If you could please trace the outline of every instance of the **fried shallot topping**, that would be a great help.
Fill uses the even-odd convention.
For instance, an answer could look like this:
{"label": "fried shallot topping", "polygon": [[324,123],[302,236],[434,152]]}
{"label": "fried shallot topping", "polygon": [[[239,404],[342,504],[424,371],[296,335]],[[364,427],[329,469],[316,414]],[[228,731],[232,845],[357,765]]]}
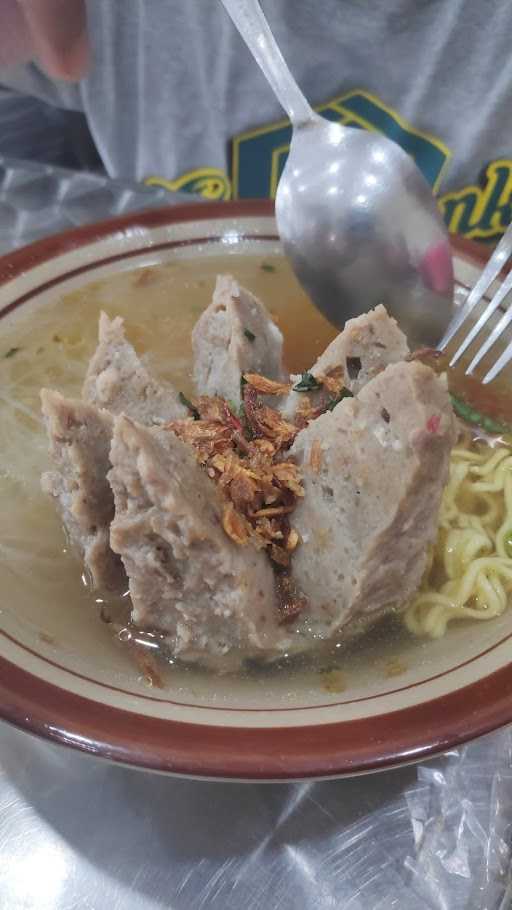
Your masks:
{"label": "fried shallot topping", "polygon": [[259,374],[249,373],[245,373],[244,378],[245,382],[258,392],[267,395],[281,395],[288,394],[292,387],[292,383],[283,383],[271,380]]}
{"label": "fried shallot topping", "polygon": [[[336,405],[345,397],[352,397],[352,393],[344,385],[344,372],[342,366],[336,366],[326,373],[314,377],[310,374],[303,374],[303,378],[299,384],[293,387],[295,391],[315,391],[315,396],[313,402],[309,394],[301,394],[297,409],[294,418],[295,425],[301,429],[307,426],[310,422],[329,410],[333,410]],[[304,381],[304,376],[310,377],[309,382]]]}
{"label": "fried shallot topping", "polygon": [[250,543],[259,549],[266,548],[272,561],[282,568],[288,567],[291,555],[299,543],[299,536],[289,523],[297,500],[304,495],[299,468],[285,455],[298,431],[298,427],[283,419],[279,413],[262,402],[258,394],[283,394],[289,387],[249,373],[242,384],[243,402],[239,414],[223,398],[202,396],[194,399],[192,405],[198,417],[172,421],[165,426],[194,448],[197,459],[222,492],[225,499],[222,520],[223,529],[234,542],[242,546]]}
{"label": "fried shallot topping", "polygon": [[326,411],[323,402],[318,406],[314,406],[311,401],[311,398],[307,395],[302,395],[299,401],[297,409],[294,416],[294,423],[301,429],[305,428],[308,424],[310,422]]}
{"label": "fried shallot topping", "polygon": [[337,398],[340,394],[344,387],[344,372],[342,367],[338,366],[333,368],[326,373],[318,377],[317,378],[323,388],[327,390],[331,398]]}
{"label": "fried shallot topping", "polygon": [[293,578],[287,569],[282,569],[276,573],[276,590],[279,606],[279,612],[282,624],[293,621],[307,606],[306,600],[297,589],[294,583]]}
{"label": "fried shallot topping", "polygon": [[293,442],[298,431],[296,425],[287,421],[274,409],[261,403],[257,391],[248,383],[243,390],[245,416],[254,438],[268,438],[273,444],[277,453],[281,450],[289,447]]}

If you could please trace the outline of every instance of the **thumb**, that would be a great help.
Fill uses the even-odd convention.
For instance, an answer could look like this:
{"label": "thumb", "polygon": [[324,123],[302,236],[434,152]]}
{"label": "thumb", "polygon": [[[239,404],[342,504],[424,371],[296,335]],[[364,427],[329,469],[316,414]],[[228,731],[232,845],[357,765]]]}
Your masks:
{"label": "thumb", "polygon": [[54,78],[75,81],[83,77],[87,71],[89,63],[89,44],[88,40],[85,4],[84,0],[18,0],[19,6],[23,14],[36,58],[48,75]]}

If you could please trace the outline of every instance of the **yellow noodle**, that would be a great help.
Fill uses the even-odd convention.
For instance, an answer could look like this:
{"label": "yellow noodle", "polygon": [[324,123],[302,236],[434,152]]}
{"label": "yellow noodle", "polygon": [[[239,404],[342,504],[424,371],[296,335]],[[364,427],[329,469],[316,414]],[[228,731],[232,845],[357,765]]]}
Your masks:
{"label": "yellow noodle", "polygon": [[429,559],[422,587],[404,614],[405,625],[413,634],[438,638],[445,634],[449,622],[455,619],[487,620],[500,615],[507,607],[512,589],[512,451],[503,444],[493,448],[481,444],[466,448],[460,445],[452,451],[449,480],[444,493],[440,511],[438,536]]}

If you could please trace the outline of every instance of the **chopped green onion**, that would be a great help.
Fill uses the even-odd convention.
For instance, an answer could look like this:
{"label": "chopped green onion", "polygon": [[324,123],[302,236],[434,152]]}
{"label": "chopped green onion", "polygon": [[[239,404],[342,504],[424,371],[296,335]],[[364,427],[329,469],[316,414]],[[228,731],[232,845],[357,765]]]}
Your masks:
{"label": "chopped green onion", "polygon": [[199,420],[200,416],[199,412],[185,395],[181,392],[179,392],[178,397],[180,403],[184,405],[190,412],[194,420]]}
{"label": "chopped green onion", "polygon": [[512,426],[481,413],[456,395],[451,394],[451,400],[454,411],[463,420],[470,424],[478,426],[490,433],[512,433]]}
{"label": "chopped green onion", "polygon": [[504,543],[504,547],[506,554],[509,558],[512,558],[512,528],[506,534],[503,541]]}
{"label": "chopped green onion", "polygon": [[246,327],[243,331],[243,332],[245,336],[251,343],[255,341],[256,337],[256,335],[248,329]]}
{"label": "chopped green onion", "polygon": [[251,426],[248,419],[244,402],[242,402],[237,412],[239,420],[240,420],[243,426],[243,434],[246,440],[250,442],[254,439],[254,434]]}
{"label": "chopped green onion", "polygon": [[302,374],[301,378],[297,384],[293,387],[293,391],[298,392],[305,392],[319,390],[321,387],[321,383],[309,372],[307,371]]}
{"label": "chopped green onion", "polygon": [[266,272],[274,272],[276,271],[276,267],[270,263],[264,262],[262,263],[261,264],[261,269]]}
{"label": "chopped green onion", "polygon": [[353,397],[352,393],[348,388],[343,388],[336,398],[332,399],[327,406],[327,410],[333,411],[337,404],[345,398],[349,397]]}
{"label": "chopped green onion", "polygon": [[5,359],[11,358],[12,357],[18,353],[21,349],[20,347],[12,347],[5,353],[4,358]]}

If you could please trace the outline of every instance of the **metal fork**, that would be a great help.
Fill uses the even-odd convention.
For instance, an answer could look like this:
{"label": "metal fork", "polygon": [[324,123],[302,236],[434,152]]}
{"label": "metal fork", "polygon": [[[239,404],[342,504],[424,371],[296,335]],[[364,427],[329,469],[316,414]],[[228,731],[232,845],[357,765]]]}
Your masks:
{"label": "metal fork", "polygon": [[[512,253],[512,223],[508,228],[469,295],[461,310],[452,320],[438,347],[443,351],[466,321],[473,310],[481,301],[491,284],[498,276]],[[506,278],[477,321],[472,327],[450,360],[450,366],[454,366],[469,346],[473,342],[512,289],[512,270]],[[501,336],[512,321],[512,305],[504,313],[497,324],[485,340],[465,370],[465,374],[471,374],[486,354]],[[512,359],[512,341],[510,341],[503,352],[482,379],[483,385],[492,382]]]}

